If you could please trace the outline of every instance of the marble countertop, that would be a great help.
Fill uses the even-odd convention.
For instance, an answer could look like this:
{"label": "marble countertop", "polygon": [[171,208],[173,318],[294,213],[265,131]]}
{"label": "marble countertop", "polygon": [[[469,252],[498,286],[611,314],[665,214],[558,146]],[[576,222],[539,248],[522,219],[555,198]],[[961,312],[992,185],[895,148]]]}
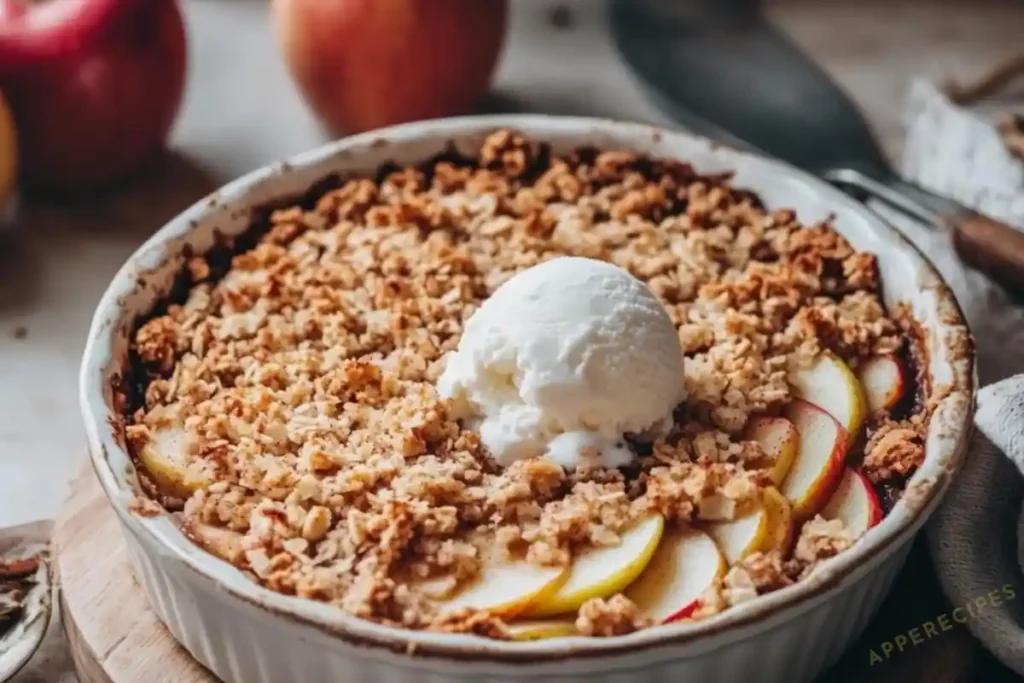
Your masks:
{"label": "marble countertop", "polygon": [[[77,402],[77,373],[81,349],[95,303],[109,279],[131,251],[167,219],[204,194],[241,173],[323,142],[325,138],[298,98],[273,47],[264,3],[257,0],[193,0],[184,2],[190,33],[190,80],[185,107],[173,137],[170,154],[117,194],[82,206],[24,206],[16,222],[0,235],[0,527],[56,514],[75,464],[86,453]],[[771,5],[772,17],[849,89],[871,117],[891,154],[901,146],[899,113],[907,80],[913,75],[971,77],[1019,46],[1024,20],[1024,3],[1001,0],[778,0]],[[492,109],[609,116],[669,124],[647,100],[608,42],[601,3],[594,0],[513,0],[512,34],[498,75]],[[570,8],[571,27],[557,29],[548,19],[555,4]]]}

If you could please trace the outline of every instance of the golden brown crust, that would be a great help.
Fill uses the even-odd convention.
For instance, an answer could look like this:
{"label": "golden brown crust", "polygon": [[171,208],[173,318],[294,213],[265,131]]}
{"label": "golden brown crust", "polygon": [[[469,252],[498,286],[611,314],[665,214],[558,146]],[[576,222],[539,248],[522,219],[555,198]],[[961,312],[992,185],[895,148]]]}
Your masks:
{"label": "golden brown crust", "polygon": [[865,447],[864,470],[869,479],[875,483],[891,481],[903,481],[916,471],[924,461],[927,421],[919,415],[906,420],[898,421],[884,418],[870,436]]}
{"label": "golden brown crust", "polygon": [[643,617],[638,607],[628,598],[621,594],[617,594],[608,599],[594,598],[589,600],[581,606],[575,624],[577,631],[583,635],[599,637],[608,637],[628,634],[652,624]]}
{"label": "golden brown crust", "polygon": [[779,551],[775,550],[766,553],[756,552],[743,559],[741,563],[742,568],[746,571],[759,594],[768,592],[782,588],[793,583],[795,577],[790,575],[782,555]]}
{"label": "golden brown crust", "polygon": [[[768,484],[767,473],[749,466],[764,454],[741,434],[752,416],[779,412],[792,398],[788,374],[830,350],[850,362],[901,349],[904,336],[879,303],[877,263],[872,255],[857,252],[827,223],[804,226],[791,211],[766,212],[750,193],[731,187],[726,176],[700,176],[687,164],[654,160],[626,152],[585,150],[560,158],[514,131],[498,131],[485,140],[476,159],[442,158],[429,164],[347,181],[309,205],[275,210],[257,244],[235,255],[223,279],[211,281],[218,269],[201,257],[188,261],[192,286],[186,298],[139,327],[132,346],[148,382],[126,433],[136,454],[160,429],[179,425],[190,435],[187,457],[215,482],[186,500],[181,514],[193,529],[221,529],[231,536],[193,536],[271,589],[332,603],[360,617],[397,625],[507,637],[500,619],[478,613],[437,614],[437,603],[415,590],[415,580],[447,576],[457,585],[480,571],[480,537],[493,539],[505,553],[539,565],[566,565],[581,548],[617,544],[620,533],[640,515],[657,512],[674,525],[732,518]],[[631,271],[658,295],[676,324],[687,359],[684,379],[689,395],[673,427],[630,472],[583,470],[568,474],[545,459],[518,462],[502,472],[487,455],[477,434],[459,426],[433,388],[445,353],[456,347],[463,324],[487,296],[518,271],[567,253],[607,260]],[[797,557],[751,557],[705,600],[701,615],[786,584],[827,554],[822,534],[797,543]],[[584,633],[613,636],[642,626],[633,603],[619,596],[584,604],[576,624]],[[901,428],[883,426],[873,433],[865,466],[876,482],[907,474],[920,463],[886,445]]]}
{"label": "golden brown crust", "polygon": [[793,560],[803,565],[803,573],[807,572],[822,560],[830,558],[847,549],[851,546],[854,540],[841,520],[837,519],[826,520],[819,515],[802,526],[800,533],[793,552]]}

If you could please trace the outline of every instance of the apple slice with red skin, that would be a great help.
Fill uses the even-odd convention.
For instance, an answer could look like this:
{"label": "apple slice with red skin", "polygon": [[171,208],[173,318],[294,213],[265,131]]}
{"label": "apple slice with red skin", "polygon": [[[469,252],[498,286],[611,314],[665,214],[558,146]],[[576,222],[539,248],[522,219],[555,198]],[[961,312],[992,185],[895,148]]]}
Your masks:
{"label": "apple slice with red skin", "polygon": [[783,417],[759,417],[753,419],[745,430],[744,438],[759,443],[766,456],[762,459],[749,464],[757,469],[767,469],[773,483],[778,487],[784,481],[794,460],[799,447],[799,434],[791,421]]}
{"label": "apple slice with red skin", "polygon": [[906,371],[904,365],[897,357],[890,355],[869,358],[858,367],[857,375],[863,387],[869,411],[873,413],[890,410],[900,401],[904,394],[907,384]]}
{"label": "apple slice with red skin", "polygon": [[796,400],[787,407],[786,415],[799,433],[799,447],[789,472],[779,490],[791,504],[794,517],[800,522],[811,518],[825,506],[839,486],[845,466],[845,460],[849,445],[848,434],[834,418],[822,409],[805,401]]}
{"label": "apple slice with red skin", "polygon": [[709,525],[708,532],[716,542],[729,565],[733,565],[755,552],[784,551],[788,548],[792,538],[793,523],[790,504],[776,488],[770,487],[763,490],[761,503],[755,511],[742,517],[726,522],[720,522]]}
{"label": "apple slice with red skin", "polygon": [[656,552],[644,571],[625,591],[625,595],[636,604],[644,616],[658,623],[665,623],[690,617],[700,606],[701,597],[727,570],[727,563],[714,541],[707,533],[692,529],[674,529],[666,531]]}
{"label": "apple slice with red skin", "polygon": [[837,490],[821,513],[825,519],[840,519],[853,538],[857,538],[881,521],[884,515],[880,502],[872,484],[862,473],[852,468],[846,468]]}
{"label": "apple slice with red skin", "polygon": [[792,375],[791,380],[798,397],[824,410],[836,420],[848,434],[856,436],[867,414],[867,406],[861,382],[844,361],[831,352],[826,352],[811,366]]}

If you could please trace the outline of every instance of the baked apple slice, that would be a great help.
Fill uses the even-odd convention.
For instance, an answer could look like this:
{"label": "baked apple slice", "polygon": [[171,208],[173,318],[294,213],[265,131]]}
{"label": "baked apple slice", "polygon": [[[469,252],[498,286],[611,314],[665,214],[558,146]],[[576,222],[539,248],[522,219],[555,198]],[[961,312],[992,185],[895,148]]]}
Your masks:
{"label": "baked apple slice", "polygon": [[569,575],[569,567],[558,568],[538,567],[522,561],[499,560],[496,553],[490,553],[491,557],[484,560],[479,574],[465,586],[460,587],[452,594],[448,594],[445,579],[426,581],[419,584],[420,591],[438,600],[440,612],[452,612],[462,608],[469,608],[487,612],[506,618],[514,617],[533,604],[544,600],[557,591]]}
{"label": "baked apple slice", "polygon": [[733,565],[754,552],[766,552],[777,549],[784,550],[789,546],[792,537],[793,523],[790,505],[784,496],[775,488],[769,487],[763,491],[761,503],[754,512],[734,520],[710,525],[708,531],[717,544],[729,565]]}
{"label": "baked apple slice", "polygon": [[799,447],[799,434],[791,421],[783,417],[758,417],[751,421],[744,434],[744,439],[757,442],[765,453],[765,458],[750,464],[759,469],[767,469],[772,482],[778,487],[784,481],[794,460]]}
{"label": "baked apple slice", "polygon": [[204,471],[202,462],[190,457],[188,452],[189,434],[182,426],[170,425],[157,429],[151,430],[149,439],[138,452],[139,459],[149,477],[162,493],[187,500],[196,491],[211,484],[208,474]]}
{"label": "baked apple slice", "polygon": [[208,552],[232,564],[237,565],[244,559],[245,553],[242,534],[234,530],[205,524],[195,520],[191,520],[185,524],[183,529],[192,540]]}
{"label": "baked apple slice", "polygon": [[524,617],[544,617],[575,612],[586,601],[593,598],[606,598],[620,592],[637,578],[649,563],[657,548],[664,529],[664,519],[659,515],[653,515],[640,521],[622,534],[619,545],[593,548],[582,553],[574,559],[567,579],[556,591],[533,603],[524,613]]}
{"label": "baked apple slice", "polygon": [[845,362],[832,353],[825,353],[810,367],[795,373],[791,378],[798,397],[824,410],[836,420],[849,435],[856,435],[867,415],[867,405],[861,382]]}
{"label": "baked apple slice", "polygon": [[890,355],[868,358],[858,369],[857,375],[864,391],[868,408],[872,413],[891,410],[902,398],[906,389],[907,383],[906,371],[903,364],[897,357]]}
{"label": "baked apple slice", "polygon": [[793,463],[780,489],[791,505],[794,517],[799,521],[809,519],[826,505],[838,487],[843,474],[848,446],[848,435],[841,425],[830,415],[822,409],[805,401],[797,400],[788,406],[786,413],[799,434],[799,447]]}
{"label": "baked apple slice", "polygon": [[884,515],[880,502],[872,484],[862,473],[852,468],[846,468],[837,490],[821,513],[825,519],[840,519],[853,538],[857,538],[881,521]]}
{"label": "baked apple slice", "polygon": [[691,529],[671,530],[664,535],[658,548],[643,574],[624,592],[639,608],[643,615],[659,623],[665,623],[689,617],[700,607],[701,596],[727,571],[727,563],[712,538],[706,533]]}
{"label": "baked apple slice", "polygon": [[527,620],[514,622],[508,625],[510,633],[512,639],[518,641],[527,641],[542,640],[552,638],[573,636],[578,634],[574,621],[567,618],[561,619]]}

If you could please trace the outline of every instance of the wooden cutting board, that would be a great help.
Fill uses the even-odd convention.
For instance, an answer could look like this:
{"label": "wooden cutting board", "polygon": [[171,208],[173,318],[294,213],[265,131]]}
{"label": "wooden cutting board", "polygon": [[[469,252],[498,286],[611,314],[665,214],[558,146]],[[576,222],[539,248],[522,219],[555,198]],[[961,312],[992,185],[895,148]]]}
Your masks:
{"label": "wooden cutting board", "polygon": [[188,655],[177,643],[149,607],[146,597],[132,574],[119,524],[102,491],[90,464],[85,462],[72,483],[69,496],[55,525],[54,549],[60,586],[60,605],[64,628],[80,683],[214,683],[217,679]]}
{"label": "wooden cutting board", "polygon": [[[61,589],[60,605],[73,659],[81,683],[214,683],[217,679],[189,656],[157,619],[131,572],[119,526],[90,467],[86,462],[74,482],[55,528],[55,549]],[[1017,680],[984,652],[963,626],[951,621],[952,608],[942,596],[922,545],[916,546],[888,601],[868,630],[835,667],[820,678],[819,683],[996,683]],[[923,641],[926,622],[937,625],[941,614],[952,627]]]}

